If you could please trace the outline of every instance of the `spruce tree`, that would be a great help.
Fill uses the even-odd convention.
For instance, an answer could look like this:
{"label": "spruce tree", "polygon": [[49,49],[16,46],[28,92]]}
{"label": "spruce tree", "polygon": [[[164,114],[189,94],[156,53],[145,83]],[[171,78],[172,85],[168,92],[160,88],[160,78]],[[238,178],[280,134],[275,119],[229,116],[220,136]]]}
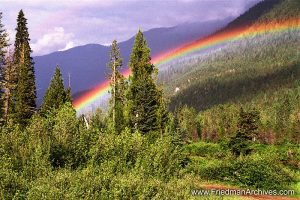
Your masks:
{"label": "spruce tree", "polygon": [[17,83],[16,82],[16,66],[13,61],[12,53],[10,51],[6,58],[5,65],[5,67],[3,71],[3,82],[2,82],[4,93],[2,97],[3,103],[3,119],[4,123],[8,123],[13,121],[15,110],[14,101],[14,97],[13,95],[15,91]]}
{"label": "spruce tree", "polygon": [[110,111],[110,115],[112,122],[113,130],[117,132],[119,134],[124,127],[124,102],[125,84],[123,75],[119,71],[122,66],[123,60],[120,56],[120,50],[117,44],[117,42],[115,39],[112,43],[112,48],[110,54],[110,60],[108,64],[108,66],[111,71],[110,78],[111,92],[110,107],[111,107]]}
{"label": "spruce tree", "polygon": [[258,130],[259,122],[260,118],[259,113],[256,109],[251,110],[247,112],[242,109],[244,108],[240,108],[239,120],[238,125],[238,130],[235,136],[231,138],[228,144],[232,152],[235,156],[240,156],[241,154],[246,155],[250,154],[252,150],[251,146],[256,137],[258,133],[257,130]]}
{"label": "spruce tree", "polygon": [[73,99],[72,100],[71,89],[71,83],[70,72],[69,74],[69,80],[68,87],[69,88],[65,89],[66,97],[66,102],[68,102],[72,103]]}
{"label": "spruce tree", "polygon": [[53,109],[57,109],[66,102],[69,101],[68,96],[67,90],[64,89],[64,86],[61,72],[59,67],[57,65],[55,73],[52,78],[49,86],[45,94],[42,106],[41,107],[40,112],[43,114],[45,114]]}
{"label": "spruce tree", "polygon": [[[5,60],[6,48],[9,46],[7,37],[8,35],[5,29],[4,30],[4,26],[2,23],[2,12],[0,12],[0,106],[3,107],[3,97],[4,99],[3,92],[4,88],[3,84],[4,78],[4,72]],[[0,109],[0,122],[3,121],[3,109]]]}
{"label": "spruce tree", "polygon": [[133,129],[138,130],[144,134],[154,131],[158,130],[162,127],[160,125],[161,121],[159,116],[160,108],[161,96],[162,98],[161,91],[157,87],[153,76],[156,71],[155,66],[151,62],[150,54],[150,50],[147,46],[147,44],[142,32],[139,30],[136,36],[133,49],[130,57],[129,66],[132,72],[132,76],[130,78],[130,84],[128,90],[127,96],[128,102],[127,104],[128,108],[128,120],[129,126]]}
{"label": "spruce tree", "polygon": [[14,62],[17,67],[17,85],[15,97],[16,105],[15,104],[16,118],[16,122],[20,124],[25,125],[31,117],[35,111],[36,107],[36,90],[35,81],[34,64],[32,59],[30,55],[32,51],[31,50],[29,43],[30,40],[27,25],[27,21],[22,10],[20,10],[17,20],[16,36],[15,41],[14,50],[15,48],[14,57]]}
{"label": "spruce tree", "polygon": [[2,23],[2,12],[0,12],[0,67],[1,67],[5,64],[5,60],[6,48],[9,46],[8,41],[8,35],[5,29],[3,24]]}
{"label": "spruce tree", "polygon": [[71,89],[70,85],[66,90],[65,88],[66,98],[66,102],[68,102],[72,103]]}

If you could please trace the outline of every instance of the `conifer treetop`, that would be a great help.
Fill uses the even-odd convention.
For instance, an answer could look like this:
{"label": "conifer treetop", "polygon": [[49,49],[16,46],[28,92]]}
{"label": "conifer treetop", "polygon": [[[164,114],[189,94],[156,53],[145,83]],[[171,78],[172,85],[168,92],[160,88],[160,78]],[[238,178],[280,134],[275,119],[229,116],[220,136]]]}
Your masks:
{"label": "conifer treetop", "polygon": [[15,51],[14,58],[17,63],[20,61],[21,53],[23,46],[27,46],[25,47],[28,48],[29,52],[32,52],[29,43],[30,40],[27,25],[27,20],[24,15],[23,10],[20,10],[19,14],[18,14],[16,31],[15,43],[14,45]]}
{"label": "conifer treetop", "polygon": [[131,69],[134,77],[135,76],[141,76],[144,72],[144,71],[150,74],[153,72],[154,67],[151,63],[150,50],[151,49],[147,47],[147,43],[145,39],[141,30],[138,30],[138,34],[137,32],[131,55],[130,56],[129,66]]}

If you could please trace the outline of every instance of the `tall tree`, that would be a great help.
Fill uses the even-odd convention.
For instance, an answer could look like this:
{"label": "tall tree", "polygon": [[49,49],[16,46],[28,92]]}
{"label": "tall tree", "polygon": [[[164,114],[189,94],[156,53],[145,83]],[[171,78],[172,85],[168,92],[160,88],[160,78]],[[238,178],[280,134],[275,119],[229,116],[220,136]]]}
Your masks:
{"label": "tall tree", "polygon": [[72,103],[72,98],[71,91],[71,87],[69,86],[66,90],[65,88],[66,98],[66,102],[68,102]]}
{"label": "tall tree", "polygon": [[14,57],[14,62],[17,66],[17,85],[15,97],[16,99],[16,122],[20,124],[25,125],[35,111],[36,107],[36,90],[35,81],[34,64],[31,55],[31,50],[29,42],[30,40],[27,25],[27,21],[22,10],[20,10],[17,20],[16,36],[15,41],[14,50],[15,48]]}
{"label": "tall tree", "polygon": [[151,62],[150,54],[150,50],[147,46],[147,44],[142,32],[139,30],[136,36],[133,49],[130,57],[129,66],[132,72],[132,76],[130,78],[130,83],[127,96],[128,102],[128,122],[130,127],[141,132],[145,134],[151,131],[157,131],[160,127],[159,113],[162,95],[155,82],[154,73],[157,72],[156,68]]}
{"label": "tall tree", "polygon": [[45,94],[43,104],[42,104],[40,112],[44,114],[49,111],[53,109],[57,109],[62,105],[68,100],[67,95],[68,95],[67,90],[64,89],[64,86],[61,72],[59,67],[57,65],[55,73],[52,78],[49,86]]}
{"label": "tall tree", "polygon": [[8,40],[8,35],[5,29],[3,24],[2,23],[2,12],[0,12],[0,67],[4,65],[5,63],[5,59],[6,49],[9,45]]}
{"label": "tall tree", "polygon": [[251,145],[257,136],[258,132],[257,132],[259,124],[260,119],[259,112],[255,109],[253,109],[249,111],[244,111],[243,108],[240,108],[239,120],[238,125],[238,130],[235,136],[231,138],[228,144],[233,154],[237,156],[240,156],[241,154],[246,155],[250,154],[252,150]]}
{"label": "tall tree", "polygon": [[2,82],[4,93],[2,97],[3,103],[3,120],[6,124],[13,121],[14,115],[14,108],[15,110],[14,103],[14,97],[13,95],[15,91],[17,83],[16,80],[16,66],[13,61],[13,59],[12,52],[9,52],[6,58],[5,65],[3,69],[3,80]]}
{"label": "tall tree", "polygon": [[111,97],[110,102],[111,106],[110,113],[112,120],[112,128],[118,133],[120,133],[123,128],[124,124],[124,113],[123,115],[124,102],[125,84],[123,75],[120,73],[120,69],[122,66],[123,60],[120,56],[120,50],[117,44],[118,43],[115,39],[112,43],[112,48],[110,52],[110,60],[108,64],[107,64],[110,70],[111,70],[110,79],[111,80],[110,84],[112,89],[111,90]]}
{"label": "tall tree", "polygon": [[[6,48],[9,46],[7,37],[8,35],[5,29],[3,24],[2,23],[2,12],[0,12],[0,104],[2,108],[3,106],[3,101],[2,101],[4,97],[3,98],[4,82],[3,84],[4,78],[4,72],[5,60]],[[0,109],[0,121],[4,120],[3,119],[3,111],[4,110]]]}
{"label": "tall tree", "polygon": [[66,102],[68,102],[72,103],[71,87],[71,78],[69,73],[69,80],[68,87],[65,91],[66,95]]}

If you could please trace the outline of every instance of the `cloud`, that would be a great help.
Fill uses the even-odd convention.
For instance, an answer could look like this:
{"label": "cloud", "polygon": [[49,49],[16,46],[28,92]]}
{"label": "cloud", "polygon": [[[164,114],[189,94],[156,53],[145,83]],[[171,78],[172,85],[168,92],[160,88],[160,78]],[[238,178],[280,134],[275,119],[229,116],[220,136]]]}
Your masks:
{"label": "cloud", "polygon": [[42,55],[54,51],[63,50],[78,45],[83,45],[88,43],[109,44],[115,39],[119,42],[126,40],[135,35],[136,31],[140,28],[144,31],[154,28],[175,26],[182,23],[223,19],[227,17],[234,17],[244,12],[248,7],[262,0],[162,0],[80,0],[14,0],[13,4],[11,0],[1,0],[1,10],[3,13],[4,24],[10,32],[10,38],[13,41],[18,11],[22,8],[28,21],[28,26],[34,55]]}
{"label": "cloud", "polygon": [[74,47],[74,45],[75,47],[74,42],[70,41],[70,43],[69,41],[63,49],[59,49],[58,51],[64,51]]}
{"label": "cloud", "polygon": [[72,33],[65,33],[64,28],[62,27],[55,27],[54,29],[50,31],[46,34],[36,41],[36,43],[31,44],[32,49],[34,54],[37,55],[46,54],[55,51],[60,50],[58,49],[65,50],[74,47],[74,42],[72,41],[74,38],[74,34]]}

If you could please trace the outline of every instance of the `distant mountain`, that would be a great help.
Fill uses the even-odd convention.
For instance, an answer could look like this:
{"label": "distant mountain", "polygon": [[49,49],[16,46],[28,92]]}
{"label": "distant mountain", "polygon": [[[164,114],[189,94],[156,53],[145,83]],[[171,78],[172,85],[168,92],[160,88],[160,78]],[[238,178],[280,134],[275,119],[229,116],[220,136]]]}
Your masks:
{"label": "distant mountain", "polygon": [[[102,81],[106,79],[105,75],[107,71],[106,64],[109,59],[109,55],[110,47],[97,44],[87,44],[87,45],[75,47],[68,50],[51,53],[47,55],[39,56],[34,57],[36,76],[38,103],[39,106],[42,101],[44,93],[48,87],[49,83],[57,65],[61,67],[62,74],[64,79],[65,85],[68,85],[68,78],[70,74],[70,79],[73,97],[82,95],[86,91],[96,86]],[[172,27],[166,28],[156,28],[144,32],[145,37],[151,50],[151,57],[167,51],[185,43],[193,41],[206,36],[214,32],[227,25],[234,18],[227,18],[222,20],[209,21],[203,22],[187,23]],[[120,43],[119,44],[121,55],[124,59],[124,64],[126,67],[133,46],[134,36],[128,40]]]}

